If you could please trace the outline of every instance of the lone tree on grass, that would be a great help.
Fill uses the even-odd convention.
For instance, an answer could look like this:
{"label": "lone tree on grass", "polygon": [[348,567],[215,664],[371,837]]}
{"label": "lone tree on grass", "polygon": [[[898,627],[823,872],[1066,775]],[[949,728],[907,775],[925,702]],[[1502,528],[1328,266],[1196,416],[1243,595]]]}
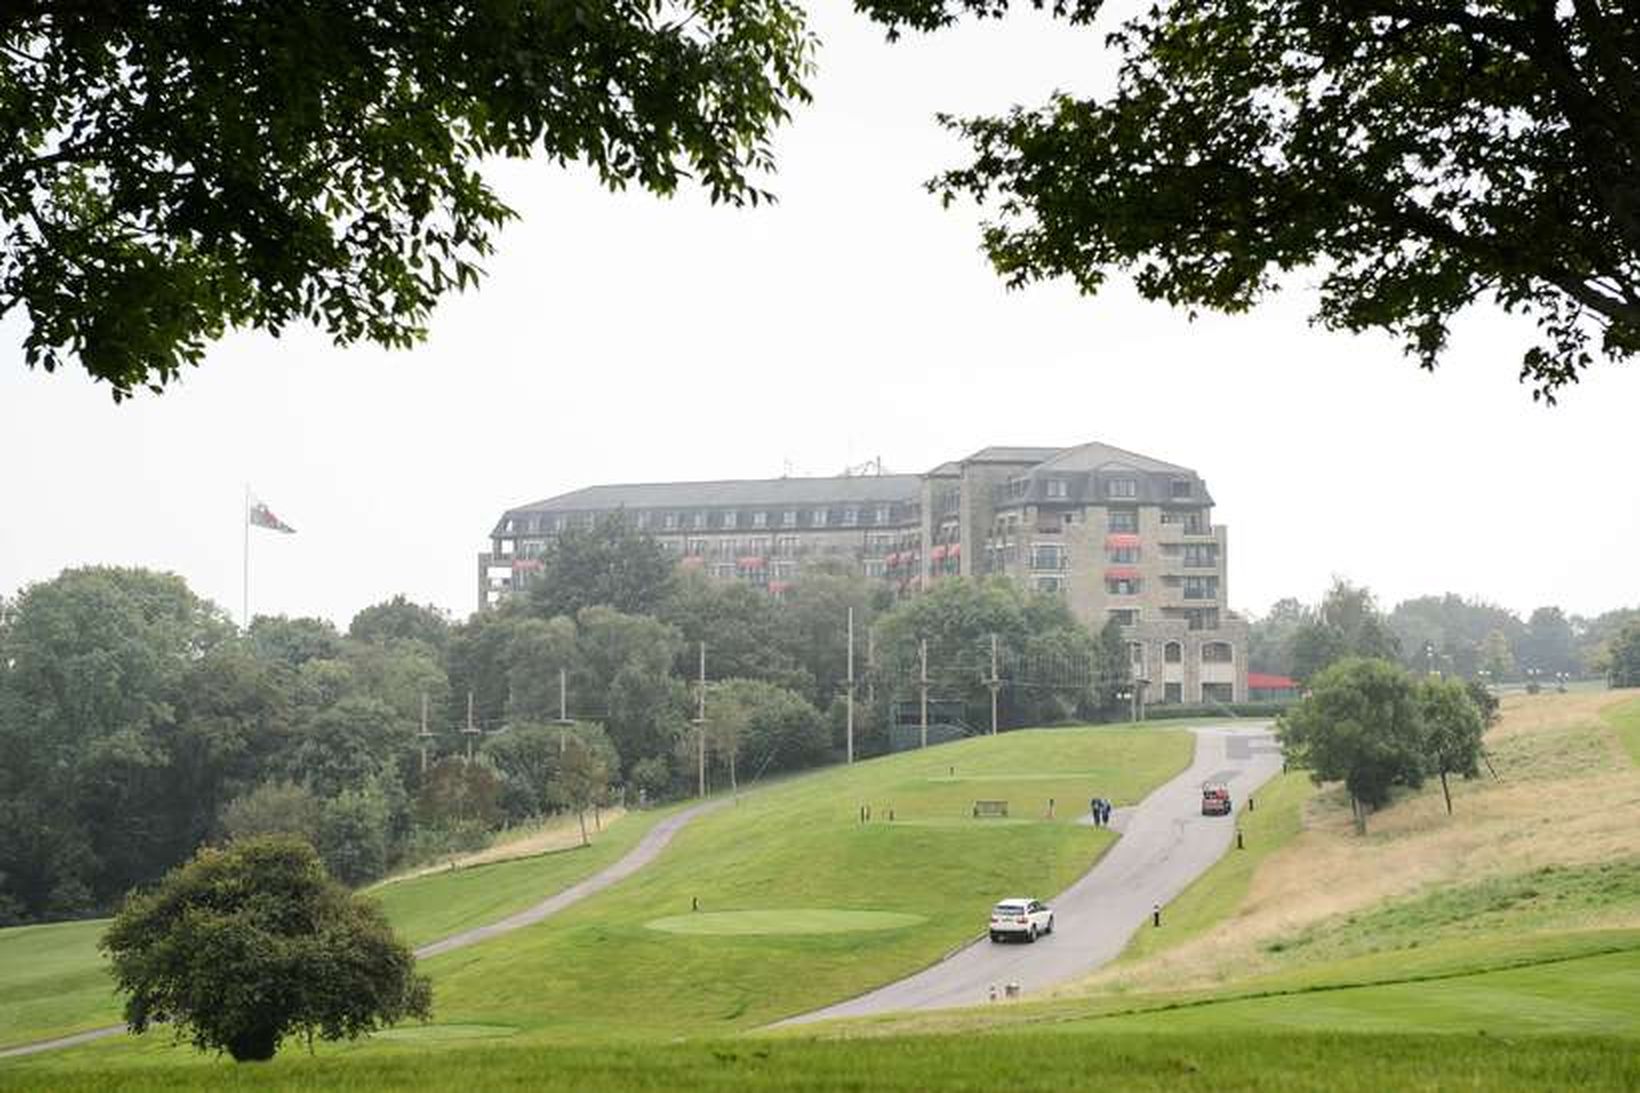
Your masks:
{"label": "lone tree on grass", "polygon": [[1626,687],[1640,687],[1640,621],[1629,622],[1611,643],[1608,675],[1610,686],[1615,688]]}
{"label": "lone tree on grass", "polygon": [[270,1060],[288,1035],[350,1040],[408,1017],[430,1017],[430,981],[414,974],[414,955],[394,934],[380,910],[329,878],[312,847],[300,838],[274,835],[202,850],[193,860],[170,872],[153,890],[130,896],[99,944],[111,957],[117,989],[128,996],[124,1018],[138,1035],[155,1022],[168,1023],[201,1050],[227,1051],[237,1062]]}
{"label": "lone tree on grass", "polygon": [[1467,778],[1478,777],[1482,751],[1482,736],[1488,724],[1485,716],[1472,700],[1465,683],[1454,679],[1427,678],[1419,683],[1417,698],[1423,724],[1429,768],[1439,776],[1448,814],[1453,812],[1448,776],[1454,774]]}
{"label": "lone tree on grass", "polygon": [[1401,667],[1383,660],[1352,658],[1337,662],[1313,679],[1311,694],[1281,718],[1278,731],[1290,764],[1309,769],[1315,782],[1342,780],[1350,796],[1357,832],[1365,834],[1367,810],[1387,803],[1393,785],[1421,786],[1426,766],[1423,726],[1417,691],[1412,679]]}
{"label": "lone tree on grass", "polygon": [[595,748],[579,737],[569,737],[559,761],[557,774],[549,785],[548,795],[553,802],[576,812],[580,826],[582,845],[589,845],[589,839],[585,823],[585,811],[604,798],[609,786],[610,768],[606,760]]}

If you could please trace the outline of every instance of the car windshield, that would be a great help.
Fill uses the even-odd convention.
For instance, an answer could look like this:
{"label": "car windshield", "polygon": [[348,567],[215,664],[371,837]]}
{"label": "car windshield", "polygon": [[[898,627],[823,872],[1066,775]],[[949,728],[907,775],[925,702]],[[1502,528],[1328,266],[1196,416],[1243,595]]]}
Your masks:
{"label": "car windshield", "polygon": [[1019,903],[1001,903],[996,906],[993,913],[1004,915],[1015,915],[1025,913],[1025,904]]}

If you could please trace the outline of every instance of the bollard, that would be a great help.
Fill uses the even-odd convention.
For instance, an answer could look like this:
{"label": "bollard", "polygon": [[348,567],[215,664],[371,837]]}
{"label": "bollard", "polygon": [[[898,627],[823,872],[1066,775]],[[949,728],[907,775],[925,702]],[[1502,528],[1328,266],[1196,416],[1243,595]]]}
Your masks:
{"label": "bollard", "polygon": [[895,812],[892,806],[889,810],[888,819],[891,823],[895,818]]}
{"label": "bollard", "polygon": [[699,911],[698,897],[692,897],[692,911]]}
{"label": "bollard", "polygon": [[998,992],[995,984],[989,985],[988,1000],[993,1003],[998,1000]]}
{"label": "bollard", "polygon": [[1159,928],[1161,924],[1161,916],[1159,904],[1153,904],[1153,926]]}
{"label": "bollard", "polygon": [[1247,809],[1249,812],[1254,810],[1254,798],[1249,794],[1247,805]]}
{"label": "bollard", "polygon": [[1010,999],[1017,999],[1020,995],[1021,988],[1019,983],[1015,982],[1011,982],[1005,985],[1005,996]]}
{"label": "bollard", "polygon": [[1047,815],[1050,820],[1054,817],[1055,803],[1054,798],[1048,798],[1048,808]]}
{"label": "bollard", "polygon": [[1236,845],[1238,850],[1244,849],[1243,837],[1243,833],[1238,829],[1236,833]]}

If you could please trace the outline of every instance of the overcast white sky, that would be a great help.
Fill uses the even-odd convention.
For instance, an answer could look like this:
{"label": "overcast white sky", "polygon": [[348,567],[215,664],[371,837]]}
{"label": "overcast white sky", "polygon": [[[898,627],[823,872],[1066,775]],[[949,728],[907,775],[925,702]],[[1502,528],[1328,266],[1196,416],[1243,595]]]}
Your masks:
{"label": "overcast white sky", "polygon": [[1100,36],[1023,17],[891,46],[842,4],[823,4],[814,21],[825,42],[814,101],[779,138],[778,208],[740,211],[599,190],[588,178],[540,163],[503,165],[493,176],[524,219],[505,232],[483,288],[440,308],[427,345],[409,352],[335,348],[317,332],[230,337],[173,391],[120,405],[80,375],[25,372],[16,318],[0,327],[0,596],[81,563],[169,569],[237,615],[241,588],[241,501],[246,482],[300,533],[253,535],[252,612],[325,615],[344,627],[357,609],[400,592],[466,616],[476,602],[474,557],[502,509],[592,483],[825,474],[878,455],[892,471],[919,472],[989,444],[1069,445],[1097,439],[1198,469],[1230,530],[1230,605],[1256,613],[1286,594],[1314,600],[1334,573],[1371,585],[1383,603],[1450,590],[1525,611],[1550,602],[1583,614],[1639,603],[1640,493],[1633,480],[1640,370],[1602,367],[1549,411],[1514,381],[1530,327],[1493,312],[1469,316],[1438,374],[1419,372],[1388,337],[1333,335],[1308,328],[1304,286],[1244,317],[1198,319],[1140,300],[1120,281],[1094,300],[1059,285],[1007,293],[979,254],[971,211],[942,211],[920,183],[962,153],[931,116],[1039,101],[1053,86],[1092,90],[1110,75]]}

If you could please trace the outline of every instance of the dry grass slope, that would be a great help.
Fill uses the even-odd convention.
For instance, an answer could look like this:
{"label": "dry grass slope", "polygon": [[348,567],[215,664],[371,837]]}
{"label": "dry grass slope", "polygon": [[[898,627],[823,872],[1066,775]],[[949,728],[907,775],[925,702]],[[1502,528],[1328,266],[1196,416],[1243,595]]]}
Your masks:
{"label": "dry grass slope", "polygon": [[[1286,971],[1297,962],[1341,954],[1340,946],[1290,945],[1291,939],[1313,935],[1387,905],[1430,898],[1443,890],[1471,888],[1481,892],[1507,878],[1549,868],[1580,870],[1640,860],[1640,776],[1604,713],[1640,699],[1640,693],[1620,692],[1508,697],[1501,722],[1488,734],[1487,745],[1496,775],[1455,786],[1453,816],[1447,816],[1436,786],[1407,796],[1372,817],[1368,837],[1353,835],[1347,808],[1339,792],[1323,790],[1308,803],[1302,833],[1262,863],[1238,908],[1223,922],[1194,939],[1144,961],[1109,968],[1081,985],[1090,992],[1211,988],[1240,979]],[[1549,930],[1640,927],[1640,900],[1567,899],[1559,911],[1538,907],[1529,920],[1510,927]]]}

